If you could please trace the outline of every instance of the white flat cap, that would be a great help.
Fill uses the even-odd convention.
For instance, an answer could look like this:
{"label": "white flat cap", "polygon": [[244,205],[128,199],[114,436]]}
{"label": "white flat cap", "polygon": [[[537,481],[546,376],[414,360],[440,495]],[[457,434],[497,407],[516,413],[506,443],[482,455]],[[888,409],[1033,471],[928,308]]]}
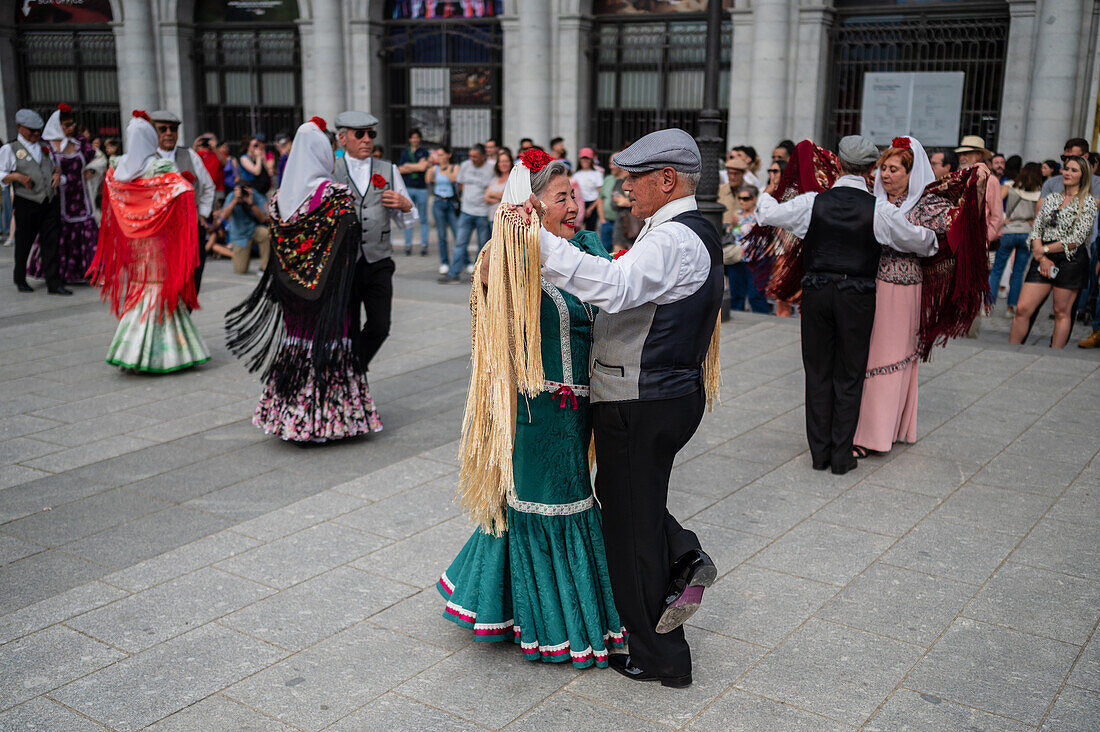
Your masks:
{"label": "white flat cap", "polygon": [[15,117],[16,124],[31,130],[39,130],[43,129],[45,125],[41,116],[33,110],[24,108],[17,111]]}
{"label": "white flat cap", "polygon": [[669,167],[683,173],[698,173],[701,169],[701,156],[695,139],[686,131],[676,128],[670,128],[651,133],[641,138],[624,150],[614,155],[612,161],[615,165],[628,172],[641,172]]}
{"label": "white flat cap", "polygon": [[850,135],[841,139],[838,146],[838,152],[841,160],[853,165],[862,166],[873,164],[879,157],[879,150],[870,139],[859,135]]}
{"label": "white flat cap", "polygon": [[336,128],[365,129],[379,124],[379,120],[372,114],[366,112],[350,110],[342,112],[335,117],[334,124]]}
{"label": "white flat cap", "polygon": [[150,114],[150,119],[155,122],[164,122],[174,124],[181,124],[181,120],[177,114],[167,110],[156,110]]}

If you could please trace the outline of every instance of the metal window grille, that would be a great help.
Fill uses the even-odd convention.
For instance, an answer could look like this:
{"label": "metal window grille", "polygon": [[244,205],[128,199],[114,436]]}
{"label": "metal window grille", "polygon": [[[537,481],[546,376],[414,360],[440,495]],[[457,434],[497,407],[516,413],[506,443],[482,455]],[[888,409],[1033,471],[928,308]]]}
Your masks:
{"label": "metal window grille", "polygon": [[292,133],[303,121],[301,82],[301,54],[298,30],[292,25],[272,25],[261,28],[221,23],[218,27],[200,26],[196,31],[193,55],[200,100],[200,122],[202,129],[216,132],[222,139],[234,142],[258,132],[264,132],[270,140],[280,131]]}
{"label": "metal window grille", "polygon": [[904,6],[841,8],[831,31],[830,102],[825,144],[834,145],[840,137],[860,132],[864,72],[961,71],[965,73],[959,135],[980,134],[991,148],[995,148],[998,136],[1009,24],[1007,4],[999,2],[978,4],[962,3],[924,7]]}
{"label": "metal window grille", "polygon": [[16,37],[20,72],[20,97],[22,106],[48,113],[62,102],[72,105],[78,125],[87,125],[94,135],[119,135],[121,122],[118,104],[118,89],[114,34],[109,28],[84,26],[77,30],[57,30],[55,26],[48,30],[21,26]]}
{"label": "metal window grille", "polygon": [[[635,15],[626,18],[604,17],[598,19],[591,49],[594,71],[593,95],[594,125],[590,132],[600,153],[612,153],[642,136],[662,127],[678,126],[695,135],[704,94],[704,74],[706,50],[706,17],[686,17],[679,13],[675,19],[657,17],[638,22]],[[719,107],[723,118],[728,117],[731,58],[732,22],[726,18],[723,22],[719,90]]]}

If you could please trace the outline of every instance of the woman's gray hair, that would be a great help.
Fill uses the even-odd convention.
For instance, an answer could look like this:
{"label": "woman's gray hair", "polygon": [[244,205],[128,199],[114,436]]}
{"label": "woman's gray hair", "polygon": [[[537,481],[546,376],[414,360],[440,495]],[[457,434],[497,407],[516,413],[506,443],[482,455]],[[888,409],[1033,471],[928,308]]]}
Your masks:
{"label": "woman's gray hair", "polygon": [[[537,198],[540,198],[549,185],[552,179],[560,175],[569,177],[569,170],[566,164],[561,160],[553,160],[536,173],[531,176],[531,185],[532,191]],[[516,164],[523,164],[521,161]]]}

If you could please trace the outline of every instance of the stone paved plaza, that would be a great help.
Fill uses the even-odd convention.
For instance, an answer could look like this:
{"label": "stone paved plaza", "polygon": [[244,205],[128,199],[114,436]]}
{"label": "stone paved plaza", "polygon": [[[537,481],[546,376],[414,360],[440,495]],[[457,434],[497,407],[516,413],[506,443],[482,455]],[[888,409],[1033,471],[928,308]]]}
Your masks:
{"label": "stone paved plaza", "polygon": [[[798,321],[737,314],[723,331],[723,400],[680,456],[670,492],[671,509],[700,535],[721,573],[689,627],[696,684],[684,691],[628,682],[611,671],[526,662],[513,645],[472,643],[471,634],[444,620],[434,582],[472,531],[454,503],[456,451],[469,365],[467,288],[436,285],[433,258],[399,256],[394,328],[370,375],[386,431],[366,438],[327,446],[295,446],[265,436],[248,422],[261,386],[225,350],[220,317],[256,283],[220,261],[209,264],[197,324],[214,354],[211,363],[186,373],[157,377],[125,375],[102,361],[116,322],[88,287],[69,298],[17,294],[5,279],[0,292],[0,729],[311,730],[619,729],[766,730],[1094,730],[1100,727],[1100,459],[1095,459],[1100,421],[1100,360],[1095,352],[1004,346],[1006,321],[988,317],[981,339],[957,341],[921,368],[920,439],[841,477],[811,471],[804,441]],[[9,248],[0,254],[5,277],[12,257]]]}

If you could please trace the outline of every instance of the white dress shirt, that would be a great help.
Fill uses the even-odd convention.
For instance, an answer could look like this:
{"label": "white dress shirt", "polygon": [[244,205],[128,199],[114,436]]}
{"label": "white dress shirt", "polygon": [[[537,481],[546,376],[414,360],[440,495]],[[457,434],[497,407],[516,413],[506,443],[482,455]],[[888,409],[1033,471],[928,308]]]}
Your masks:
{"label": "white dress shirt", "polygon": [[[938,241],[933,231],[910,223],[898,207],[884,200],[876,199],[873,220],[874,236],[879,243],[899,251],[924,256],[935,254],[938,249]],[[768,193],[760,193],[756,209],[757,224],[775,226],[788,230],[798,238],[804,238],[809,227],[817,192],[808,192],[781,204]],[[835,182],[833,187],[849,187],[867,191],[867,184],[863,178],[855,175],[843,175]]]}
{"label": "white dress shirt", "polygon": [[[371,184],[371,178],[373,174],[373,158],[358,159],[346,154],[343,156],[346,163],[349,176],[357,189],[361,193],[366,192]],[[415,204],[408,212],[403,212],[397,208],[386,208],[392,227],[407,229],[420,219]],[[394,191],[405,198],[409,198],[406,187],[396,165],[392,165],[392,183]]]}
{"label": "white dress shirt", "polygon": [[[215,186],[204,163],[195,151],[187,149],[191,162],[191,166],[196,177],[194,185],[198,215],[203,218],[209,217],[212,211],[215,193]],[[156,154],[159,158],[175,162],[175,150],[164,150],[158,147]]]}
{"label": "white dress shirt", "polygon": [[646,220],[633,246],[627,254],[612,261],[586,254],[566,240],[552,234],[543,228],[540,234],[542,275],[547,281],[579,298],[610,313],[617,313],[650,302],[660,305],[679,301],[696,292],[708,278],[711,267],[711,258],[702,240],[685,225],[670,220],[679,214],[698,209],[695,196],[687,196],[667,203]]}
{"label": "white dress shirt", "polygon": [[[16,171],[17,159],[15,153],[10,144],[0,147],[0,179]],[[42,153],[41,143],[31,143],[20,134],[16,136],[18,140],[27,150],[29,155],[36,163],[41,163]]]}

